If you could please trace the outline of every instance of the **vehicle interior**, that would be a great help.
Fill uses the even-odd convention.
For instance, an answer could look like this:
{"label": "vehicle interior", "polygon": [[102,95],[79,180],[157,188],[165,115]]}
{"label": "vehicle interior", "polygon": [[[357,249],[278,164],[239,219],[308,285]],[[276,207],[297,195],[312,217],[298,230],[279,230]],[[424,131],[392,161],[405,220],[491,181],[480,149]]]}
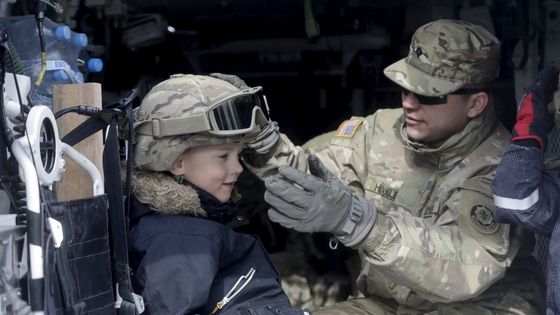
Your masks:
{"label": "vehicle interior", "polygon": [[[498,0],[398,0],[390,1],[342,0],[286,0],[278,1],[244,0],[142,1],[112,0],[0,0],[0,17],[4,86],[2,133],[0,144],[0,271],[0,314],[46,314],[62,303],[72,305],[76,314],[84,311],[84,297],[76,295],[73,285],[81,279],[64,276],[74,267],[74,260],[65,257],[74,255],[75,246],[83,246],[77,233],[70,235],[63,226],[83,223],[83,209],[105,209],[104,216],[88,215],[89,226],[84,223],[84,236],[105,238],[107,242],[94,259],[86,261],[78,268],[108,267],[93,286],[99,295],[134,314],[142,311],[141,298],[131,291],[126,254],[126,203],[117,201],[131,192],[119,186],[120,178],[107,175],[121,170],[119,164],[126,160],[129,138],[120,134],[119,127],[130,123],[129,111],[136,106],[151,87],[175,73],[209,74],[215,72],[237,75],[250,86],[262,86],[269,104],[271,117],[295,144],[305,146],[319,145],[319,135],[335,130],[341,122],[353,116],[365,116],[381,108],[401,107],[401,90],[383,75],[383,68],[408,54],[411,36],[419,26],[436,19],[461,19],[483,25],[502,42],[500,78],[491,84],[500,121],[509,129],[514,125],[519,100],[536,74],[545,64],[560,64],[560,1]],[[302,252],[305,266],[295,263],[289,268],[309,271],[318,283],[333,290],[329,296],[315,303],[321,305],[343,300],[356,291],[351,282],[352,253],[346,248],[329,248],[329,234],[304,235],[288,231],[267,219],[263,183],[246,170],[239,181],[240,208],[251,221],[239,231],[258,235],[275,260],[275,254],[287,251]],[[86,34],[87,43],[68,53],[81,60],[81,77],[72,82],[44,82],[47,99],[25,97],[37,82],[38,70],[32,67],[41,64],[41,53],[27,57],[27,48],[32,46],[38,53],[42,42],[35,34],[37,17],[44,19],[46,59],[50,58],[48,36],[49,24],[67,26],[73,34]],[[95,101],[98,111],[85,108],[63,111],[34,106],[54,101],[51,84],[97,82]],[[88,196],[80,196],[81,203],[61,199],[56,191],[57,183],[70,168],[62,160],[63,155],[84,171],[71,186],[88,185]],[[80,112],[89,126],[74,132],[62,129],[60,118],[70,112]],[[93,158],[74,145],[95,134],[98,154]],[[548,157],[560,154],[560,132],[555,128],[549,135]],[[544,268],[547,240],[538,237],[534,251]],[[59,292],[48,295],[52,274],[60,278]],[[101,68],[83,70],[83,62],[92,59],[101,59]],[[115,207],[124,207],[117,215],[111,213]]]}

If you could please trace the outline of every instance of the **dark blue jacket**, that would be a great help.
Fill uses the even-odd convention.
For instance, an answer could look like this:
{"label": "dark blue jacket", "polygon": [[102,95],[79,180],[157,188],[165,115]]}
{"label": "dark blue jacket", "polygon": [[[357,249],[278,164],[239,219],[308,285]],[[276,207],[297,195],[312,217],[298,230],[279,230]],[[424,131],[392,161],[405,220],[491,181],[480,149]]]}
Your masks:
{"label": "dark blue jacket", "polygon": [[496,208],[495,219],[500,222],[518,224],[538,233],[551,238],[547,258],[547,315],[560,314],[560,263],[560,222],[557,215],[560,210],[560,169],[544,169],[544,152],[538,148],[511,144],[505,150],[492,186]]}
{"label": "dark blue jacket", "polygon": [[[185,215],[161,214],[153,211],[139,202],[135,202],[131,216],[132,220],[129,238],[131,269],[133,273],[133,287],[145,300],[147,314],[210,314],[217,304],[241,278],[238,288],[247,281],[243,277],[251,278],[240,292],[216,314],[265,315],[294,315],[306,314],[301,310],[293,308],[290,304],[280,285],[279,276],[261,242],[253,236],[237,233],[227,226],[209,219],[198,218]],[[254,276],[249,272],[254,268]]]}

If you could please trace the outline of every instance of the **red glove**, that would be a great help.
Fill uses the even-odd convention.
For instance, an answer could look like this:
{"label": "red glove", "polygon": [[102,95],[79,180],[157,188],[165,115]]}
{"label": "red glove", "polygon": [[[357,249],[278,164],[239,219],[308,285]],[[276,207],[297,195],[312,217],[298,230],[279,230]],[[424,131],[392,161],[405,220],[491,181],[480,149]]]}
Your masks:
{"label": "red glove", "polygon": [[536,141],[541,149],[545,150],[546,146],[546,139],[547,133],[554,127],[554,115],[548,111],[547,105],[552,101],[554,91],[557,89],[559,72],[557,68],[548,65],[538,73],[536,78],[529,87],[521,102],[517,116],[517,121],[512,131],[512,143],[514,140],[517,144],[528,145],[531,141],[525,141],[531,139]]}

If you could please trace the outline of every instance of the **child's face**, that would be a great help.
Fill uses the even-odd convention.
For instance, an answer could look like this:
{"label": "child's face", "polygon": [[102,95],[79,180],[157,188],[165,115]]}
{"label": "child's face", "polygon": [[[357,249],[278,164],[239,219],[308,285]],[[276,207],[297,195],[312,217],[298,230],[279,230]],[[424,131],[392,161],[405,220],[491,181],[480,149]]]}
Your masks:
{"label": "child's face", "polygon": [[230,198],[236,181],[243,169],[239,161],[239,155],[242,149],[242,144],[223,144],[225,145],[206,146],[193,148],[182,154],[177,160],[170,171],[175,175],[181,176],[190,182],[211,194],[222,202],[227,202]]}

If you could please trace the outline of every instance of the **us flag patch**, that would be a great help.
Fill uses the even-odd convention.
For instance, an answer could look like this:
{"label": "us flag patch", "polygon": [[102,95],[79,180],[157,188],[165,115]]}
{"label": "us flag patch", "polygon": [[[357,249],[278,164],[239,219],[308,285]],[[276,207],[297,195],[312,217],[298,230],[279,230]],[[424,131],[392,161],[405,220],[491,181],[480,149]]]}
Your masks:
{"label": "us flag patch", "polygon": [[338,137],[352,138],[355,134],[359,127],[363,122],[365,118],[355,118],[344,121],[341,125],[340,125],[336,132],[335,136]]}

